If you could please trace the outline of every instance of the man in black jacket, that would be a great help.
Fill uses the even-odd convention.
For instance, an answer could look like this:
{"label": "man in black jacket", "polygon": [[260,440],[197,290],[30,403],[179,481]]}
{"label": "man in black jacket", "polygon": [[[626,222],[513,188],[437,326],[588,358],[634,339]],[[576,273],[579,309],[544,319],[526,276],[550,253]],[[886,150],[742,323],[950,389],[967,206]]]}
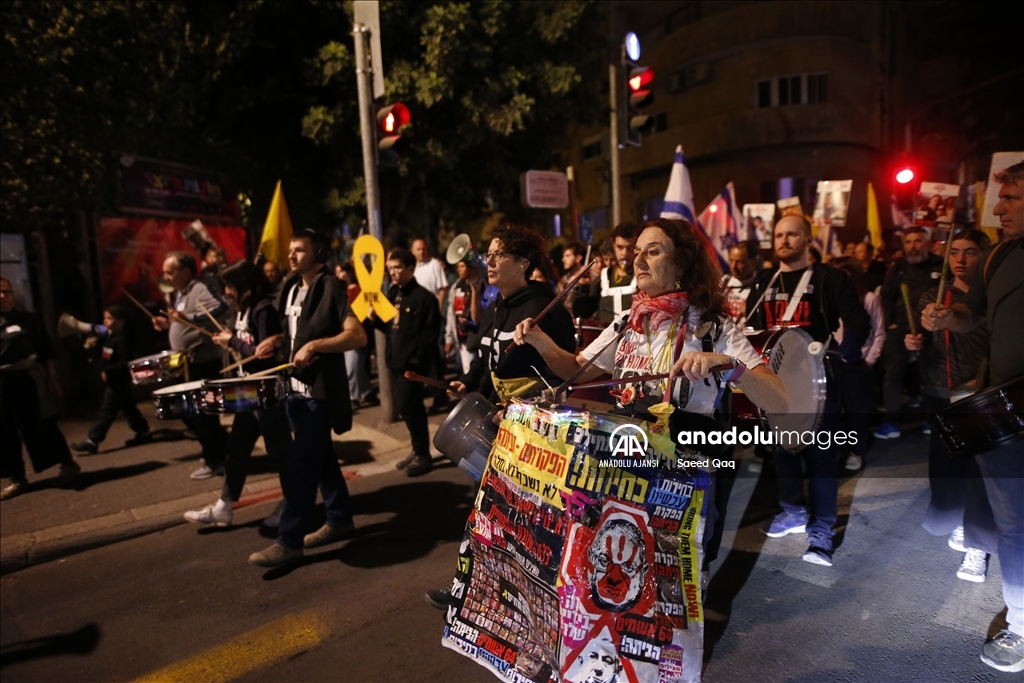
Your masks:
{"label": "man in black jacket", "polygon": [[[280,523],[277,542],[264,550],[250,555],[249,563],[270,568],[302,558],[304,548],[318,547],[348,537],[354,529],[349,503],[349,493],[332,447],[331,430],[340,435],[351,428],[352,419],[344,352],[366,345],[365,329],[349,308],[345,285],[323,267],[329,256],[329,246],[318,233],[306,229],[291,239],[289,258],[293,272],[284,284],[278,304],[283,332],[261,342],[257,348],[257,357],[270,359],[279,348],[293,365],[285,408],[295,439],[284,459],[289,476],[282,478],[286,504]],[[324,499],[326,522],[317,532],[303,535],[313,517],[318,484]]]}
{"label": "man in black jacket", "polygon": [[[818,430],[831,433],[839,427],[841,364],[863,363],[861,349],[870,331],[870,320],[848,275],[840,269],[810,264],[808,250],[812,226],[801,216],[785,216],[774,227],[774,246],[779,268],[761,272],[748,298],[748,323],[759,329],[785,324],[800,325],[815,340],[826,344],[825,364],[827,385],[824,415]],[[832,566],[833,528],[837,520],[838,487],[834,449],[830,438],[824,447],[816,437],[814,444],[794,453],[777,446],[774,457],[782,512],[772,522],[766,532],[771,538],[807,531],[808,547],[803,559],[814,564]],[[837,344],[832,340],[841,320],[844,328],[843,343]],[[810,497],[806,502],[803,493],[804,470],[810,481]],[[810,387],[787,387],[790,392],[807,391]]]}
{"label": "man in black jacket", "polygon": [[[880,296],[886,330],[886,338],[881,358],[884,372],[883,399],[885,412],[885,423],[874,433],[878,439],[900,438],[899,419],[902,392],[906,370],[911,358],[904,345],[904,337],[910,333],[906,307],[900,287],[905,283],[909,287],[911,305],[915,306],[925,291],[937,285],[941,272],[943,259],[931,253],[931,241],[926,231],[920,227],[910,227],[905,230],[903,236],[904,257],[895,261],[887,273]],[[912,403],[920,394],[919,387],[911,391]]]}
{"label": "man in black jacket", "polygon": [[436,340],[440,333],[441,319],[435,295],[419,285],[415,278],[416,258],[407,249],[395,249],[389,254],[386,266],[394,285],[387,295],[397,312],[395,317],[386,324],[374,317],[374,324],[387,333],[386,363],[391,372],[391,384],[396,405],[409,431],[413,449],[410,455],[396,464],[399,469],[406,468],[407,476],[414,477],[430,471],[433,466],[430,449],[427,415],[424,405],[424,384],[405,379],[404,372],[411,371],[425,375],[438,364]]}

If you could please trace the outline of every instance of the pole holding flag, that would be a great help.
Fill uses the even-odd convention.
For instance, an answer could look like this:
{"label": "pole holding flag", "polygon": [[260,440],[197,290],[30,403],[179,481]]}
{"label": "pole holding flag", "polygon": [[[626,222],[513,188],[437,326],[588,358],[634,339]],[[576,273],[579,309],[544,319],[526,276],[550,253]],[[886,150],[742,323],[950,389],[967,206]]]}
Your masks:
{"label": "pole holding flag", "polygon": [[293,229],[285,199],[283,194],[281,181],[278,180],[276,187],[263,229],[258,251],[267,261],[275,261],[286,273],[288,269],[288,256],[289,244],[293,235]]}

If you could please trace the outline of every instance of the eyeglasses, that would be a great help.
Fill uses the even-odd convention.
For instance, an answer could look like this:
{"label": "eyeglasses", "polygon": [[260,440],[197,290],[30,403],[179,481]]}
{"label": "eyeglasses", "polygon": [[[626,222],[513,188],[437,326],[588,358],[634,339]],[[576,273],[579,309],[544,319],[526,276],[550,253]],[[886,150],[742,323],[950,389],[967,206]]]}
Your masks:
{"label": "eyeglasses", "polygon": [[492,262],[492,259],[496,263],[500,259],[511,255],[507,252],[503,251],[496,251],[492,252],[488,252],[483,255],[484,261],[488,263]]}

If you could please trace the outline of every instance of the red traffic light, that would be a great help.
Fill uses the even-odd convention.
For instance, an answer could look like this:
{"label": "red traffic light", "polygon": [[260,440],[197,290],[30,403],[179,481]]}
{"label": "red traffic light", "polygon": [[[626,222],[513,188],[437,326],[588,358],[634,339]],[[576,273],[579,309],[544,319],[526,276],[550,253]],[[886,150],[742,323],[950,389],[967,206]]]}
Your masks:
{"label": "red traffic light", "polygon": [[401,137],[401,130],[411,123],[411,116],[407,107],[399,102],[382,108],[377,112],[378,130],[378,148],[382,150],[391,148]]}
{"label": "red traffic light", "polygon": [[913,170],[909,167],[904,167],[897,172],[895,178],[897,182],[902,185],[905,185],[913,181],[915,174]]}
{"label": "red traffic light", "polygon": [[654,79],[655,75],[653,68],[644,66],[631,67],[627,82],[631,93],[638,93],[651,83]]}

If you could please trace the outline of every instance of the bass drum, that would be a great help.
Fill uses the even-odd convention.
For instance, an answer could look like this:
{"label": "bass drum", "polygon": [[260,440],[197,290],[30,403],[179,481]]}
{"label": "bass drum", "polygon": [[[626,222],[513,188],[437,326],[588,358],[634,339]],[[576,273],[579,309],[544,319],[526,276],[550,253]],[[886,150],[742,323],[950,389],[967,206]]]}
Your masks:
{"label": "bass drum", "polygon": [[1024,436],[1024,375],[953,403],[932,416],[929,421],[946,445],[952,455],[960,457],[969,457],[989,451],[1014,441]]}
{"label": "bass drum", "polygon": [[824,412],[827,382],[823,359],[825,349],[823,344],[816,342],[803,330],[796,327],[780,327],[762,331],[745,331],[747,338],[766,364],[779,378],[787,389],[790,409],[788,413],[768,413],[755,406],[742,392],[733,392],[734,418],[738,426],[750,428],[766,420],[768,427],[779,431],[775,443],[786,450],[799,451],[804,447],[798,440],[785,437],[782,432],[794,432],[816,431]]}
{"label": "bass drum", "polygon": [[498,432],[498,426],[494,424],[493,417],[499,408],[477,392],[469,394],[463,398],[440,426],[434,436],[433,443],[436,449],[457,466],[465,471],[479,483],[484,472],[493,442]]}

